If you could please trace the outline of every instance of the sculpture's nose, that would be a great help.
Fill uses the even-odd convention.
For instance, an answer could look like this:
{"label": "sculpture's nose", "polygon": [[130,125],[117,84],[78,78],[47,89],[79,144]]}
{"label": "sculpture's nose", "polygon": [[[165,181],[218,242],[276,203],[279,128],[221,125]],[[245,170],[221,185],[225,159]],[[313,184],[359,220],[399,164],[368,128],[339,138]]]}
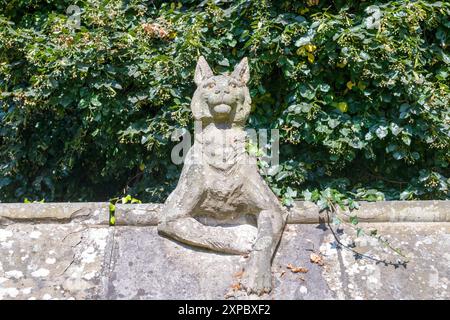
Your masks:
{"label": "sculpture's nose", "polygon": [[217,89],[215,91],[216,94],[229,94],[230,92],[229,88],[227,87],[217,87]]}

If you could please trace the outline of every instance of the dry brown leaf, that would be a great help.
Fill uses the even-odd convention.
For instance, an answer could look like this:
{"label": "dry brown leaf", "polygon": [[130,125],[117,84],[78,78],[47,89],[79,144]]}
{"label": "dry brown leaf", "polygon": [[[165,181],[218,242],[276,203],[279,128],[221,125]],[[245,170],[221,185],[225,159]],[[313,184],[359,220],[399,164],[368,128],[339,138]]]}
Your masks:
{"label": "dry brown leaf", "polygon": [[281,271],[280,277],[283,277],[285,273],[284,269],[283,271]]}
{"label": "dry brown leaf", "polygon": [[242,276],[244,272],[244,270],[242,270],[240,271],[235,273],[234,276],[234,277],[238,278],[242,277]]}
{"label": "dry brown leaf", "polygon": [[299,278],[301,281],[305,281],[305,279],[304,278],[300,276]]}
{"label": "dry brown leaf", "polygon": [[309,270],[307,268],[301,267],[296,267],[291,264],[289,264],[288,263],[287,268],[291,270],[291,272],[296,273],[307,273]]}
{"label": "dry brown leaf", "polygon": [[321,255],[316,253],[311,253],[310,257],[310,261],[313,263],[315,263],[319,265],[319,266],[323,266],[324,264],[323,259]]}
{"label": "dry brown leaf", "polygon": [[233,291],[237,291],[241,289],[241,283],[237,282],[239,283],[236,283],[232,285],[231,284],[231,289],[233,289]]}
{"label": "dry brown leaf", "polygon": [[307,268],[303,267],[297,267],[299,268],[295,268],[291,269],[292,272],[297,273],[307,273],[309,270]]}

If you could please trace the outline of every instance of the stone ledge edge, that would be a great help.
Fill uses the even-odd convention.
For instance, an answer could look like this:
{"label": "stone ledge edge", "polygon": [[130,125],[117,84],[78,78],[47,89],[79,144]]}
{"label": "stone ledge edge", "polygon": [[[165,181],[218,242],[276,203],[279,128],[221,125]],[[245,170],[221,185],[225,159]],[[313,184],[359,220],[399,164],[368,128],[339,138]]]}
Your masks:
{"label": "stone ledge edge", "polygon": [[[14,223],[62,223],[79,222],[84,224],[103,225],[109,225],[108,203],[92,202],[73,203],[34,203],[30,204],[16,203],[0,203],[0,225],[6,225]],[[361,208],[355,212],[360,222],[450,222],[450,200],[435,200],[433,201],[396,201],[360,202]],[[157,225],[162,204],[150,203],[148,204],[116,204],[116,226],[148,226]],[[326,213],[320,213],[318,208],[314,203],[303,201],[296,201],[294,207],[290,209],[288,223],[295,224],[314,224],[326,221]]]}

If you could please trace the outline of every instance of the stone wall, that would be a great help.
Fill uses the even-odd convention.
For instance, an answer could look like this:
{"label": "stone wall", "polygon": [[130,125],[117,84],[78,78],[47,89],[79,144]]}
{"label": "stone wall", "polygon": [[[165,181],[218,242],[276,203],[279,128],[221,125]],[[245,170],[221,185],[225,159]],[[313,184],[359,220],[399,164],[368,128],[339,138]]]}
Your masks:
{"label": "stone wall", "polygon": [[[156,226],[161,204],[117,205],[115,227],[108,226],[108,203],[35,203],[30,204],[0,204],[0,299],[245,299],[250,298],[239,290],[239,278],[246,258],[242,256],[223,255],[192,248],[157,235]],[[354,238],[359,253],[369,258],[362,258],[348,249],[339,246],[329,227],[324,223],[326,216],[313,204],[299,201],[291,211],[287,226],[273,263],[274,291],[262,299],[450,299],[450,201],[414,201],[410,202],[389,202],[363,203],[357,213],[363,227],[376,227],[378,231],[407,254],[409,261],[405,266],[397,264],[397,257],[370,236],[355,237],[349,229],[338,235],[344,245],[351,246]],[[320,253],[324,263],[323,267],[310,261],[311,252]],[[307,268],[307,273],[293,273],[288,265]]]}

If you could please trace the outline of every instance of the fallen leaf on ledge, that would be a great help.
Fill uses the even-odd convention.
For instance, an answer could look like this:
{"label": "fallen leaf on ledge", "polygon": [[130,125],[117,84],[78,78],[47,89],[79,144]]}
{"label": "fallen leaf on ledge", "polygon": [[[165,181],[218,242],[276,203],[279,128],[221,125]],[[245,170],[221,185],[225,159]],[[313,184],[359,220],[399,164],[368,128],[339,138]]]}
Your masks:
{"label": "fallen leaf on ledge", "polygon": [[291,272],[296,273],[307,273],[308,271],[308,269],[303,267],[296,267],[291,264],[289,264],[288,263],[287,268],[291,270]]}
{"label": "fallen leaf on ledge", "polygon": [[321,255],[315,253],[311,253],[310,257],[310,261],[313,263],[320,265],[318,266],[323,266],[324,264],[323,259]]}
{"label": "fallen leaf on ledge", "polygon": [[241,283],[236,283],[232,285],[231,284],[231,289],[233,289],[233,291],[237,291],[241,289]]}

